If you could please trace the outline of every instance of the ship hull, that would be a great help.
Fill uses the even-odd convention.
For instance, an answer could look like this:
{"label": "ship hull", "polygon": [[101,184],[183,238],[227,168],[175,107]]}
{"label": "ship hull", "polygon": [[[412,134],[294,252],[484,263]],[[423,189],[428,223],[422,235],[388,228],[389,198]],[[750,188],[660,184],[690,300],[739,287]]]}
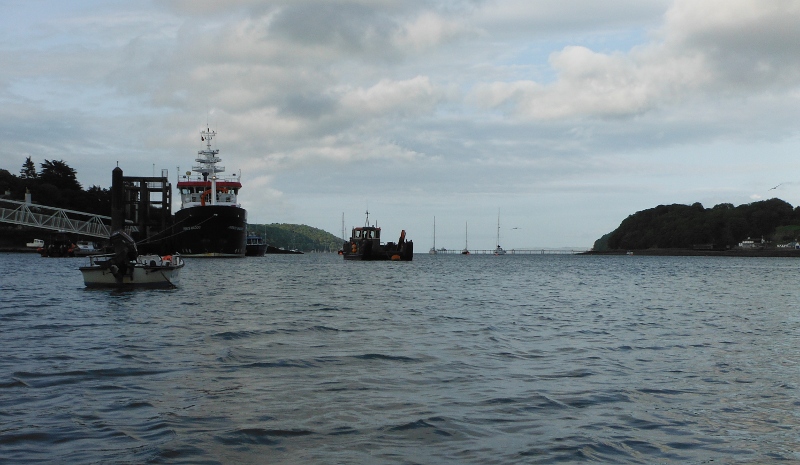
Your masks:
{"label": "ship hull", "polygon": [[206,205],[181,209],[175,215],[176,248],[184,258],[189,257],[229,257],[233,258],[244,257],[246,253],[246,229],[247,217],[246,210],[239,207],[224,205]]}

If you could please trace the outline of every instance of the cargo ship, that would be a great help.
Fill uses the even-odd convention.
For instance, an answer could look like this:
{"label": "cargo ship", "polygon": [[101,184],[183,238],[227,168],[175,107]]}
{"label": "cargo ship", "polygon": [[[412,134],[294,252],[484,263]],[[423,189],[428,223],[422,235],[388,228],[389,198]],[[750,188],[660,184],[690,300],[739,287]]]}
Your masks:
{"label": "cargo ship", "polygon": [[246,253],[247,221],[247,211],[238,203],[238,195],[241,188],[241,175],[221,176],[226,168],[217,164],[221,161],[218,149],[212,149],[212,141],[217,132],[208,129],[201,132],[201,141],[205,142],[205,149],[198,151],[197,163],[179,179],[177,185],[182,207],[175,213],[174,226],[176,247],[183,258],[198,257],[244,257]]}

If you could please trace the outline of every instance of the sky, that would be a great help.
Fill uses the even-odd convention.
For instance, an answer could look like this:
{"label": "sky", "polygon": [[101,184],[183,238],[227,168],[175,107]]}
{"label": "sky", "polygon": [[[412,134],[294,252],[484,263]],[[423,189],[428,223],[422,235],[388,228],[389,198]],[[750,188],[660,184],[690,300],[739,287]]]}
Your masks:
{"label": "sky", "polygon": [[0,19],[0,167],[17,174],[28,155],[38,166],[45,160],[62,160],[75,169],[82,186],[111,187],[111,170],[118,164],[128,176],[149,176],[166,168],[173,182],[192,165],[202,145],[200,131],[211,127],[227,174],[241,173],[240,199],[251,223],[300,223],[337,234],[364,223],[366,210],[391,241],[404,229],[419,253],[434,244],[438,247],[481,249],[495,248],[498,232],[503,248],[588,248],[632,213],[664,204],[743,204],[775,197],[800,206],[800,0],[349,0],[162,0],[0,0],[4,13]]}

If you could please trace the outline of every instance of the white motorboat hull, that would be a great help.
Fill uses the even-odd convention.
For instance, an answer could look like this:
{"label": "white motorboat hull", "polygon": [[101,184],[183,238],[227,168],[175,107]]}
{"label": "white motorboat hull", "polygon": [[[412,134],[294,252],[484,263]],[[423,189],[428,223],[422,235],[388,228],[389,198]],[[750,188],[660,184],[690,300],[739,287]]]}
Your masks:
{"label": "white motorboat hull", "polygon": [[116,276],[111,267],[105,265],[98,261],[99,258],[108,258],[101,256],[90,257],[90,265],[79,268],[83,276],[85,287],[101,287],[106,288],[110,287],[163,288],[175,288],[179,282],[180,272],[184,265],[183,259],[176,256],[168,261],[162,261],[161,257],[141,256],[129,266],[126,272]]}

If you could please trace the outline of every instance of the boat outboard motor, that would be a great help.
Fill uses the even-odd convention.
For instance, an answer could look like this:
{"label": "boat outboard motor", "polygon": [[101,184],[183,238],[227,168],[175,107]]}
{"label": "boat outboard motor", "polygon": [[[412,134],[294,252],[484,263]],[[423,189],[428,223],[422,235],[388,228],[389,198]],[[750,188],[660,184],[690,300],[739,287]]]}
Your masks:
{"label": "boat outboard motor", "polygon": [[116,279],[121,282],[123,276],[127,273],[130,266],[130,262],[136,260],[138,253],[135,242],[128,234],[121,230],[116,230],[110,236],[110,241],[114,249],[114,255],[110,261],[110,268]]}

